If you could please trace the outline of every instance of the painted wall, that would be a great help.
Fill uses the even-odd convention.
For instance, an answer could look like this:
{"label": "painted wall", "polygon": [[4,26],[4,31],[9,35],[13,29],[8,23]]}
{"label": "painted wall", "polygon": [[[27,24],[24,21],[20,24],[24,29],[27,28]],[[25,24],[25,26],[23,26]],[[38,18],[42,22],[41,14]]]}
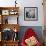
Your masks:
{"label": "painted wall", "polygon": [[[22,26],[43,26],[43,19],[44,15],[43,17],[43,11],[42,0],[33,0],[35,1],[29,0],[23,0],[25,1],[21,0],[23,1],[19,1],[21,5],[20,11],[21,9],[20,13],[19,24]],[[38,21],[24,21],[24,7],[38,7]],[[20,18],[21,18],[21,19],[20,20]]]}
{"label": "painted wall", "polygon": [[38,38],[41,43],[43,43],[43,37],[44,37],[42,32],[43,30],[42,31],[42,26],[21,26],[20,29],[19,35],[20,43],[24,35],[28,28],[32,28],[35,33],[36,33]]}
{"label": "painted wall", "polygon": [[[20,14],[19,18],[19,22],[20,26],[43,26],[44,23],[43,22],[44,18],[43,13],[43,9],[42,2],[44,1],[40,0],[32,0],[34,1],[30,0],[20,0],[22,1],[18,0],[17,1],[18,4],[16,5],[20,7],[19,12],[19,16]],[[38,21],[24,21],[24,7],[38,7]],[[3,7],[5,6],[6,8],[7,6],[10,7],[11,6],[15,6],[15,5],[14,1],[16,0],[8,0],[10,1],[6,0],[0,0],[0,6]]]}

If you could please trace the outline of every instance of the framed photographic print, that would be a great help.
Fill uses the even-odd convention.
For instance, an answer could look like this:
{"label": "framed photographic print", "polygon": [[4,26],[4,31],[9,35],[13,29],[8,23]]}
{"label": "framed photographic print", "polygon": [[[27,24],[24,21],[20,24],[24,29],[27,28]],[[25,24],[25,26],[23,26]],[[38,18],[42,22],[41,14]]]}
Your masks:
{"label": "framed photographic print", "polygon": [[2,10],[2,15],[9,15],[9,10]]}
{"label": "framed photographic print", "polygon": [[36,7],[24,7],[24,20],[29,21],[37,21],[38,19],[38,8]]}

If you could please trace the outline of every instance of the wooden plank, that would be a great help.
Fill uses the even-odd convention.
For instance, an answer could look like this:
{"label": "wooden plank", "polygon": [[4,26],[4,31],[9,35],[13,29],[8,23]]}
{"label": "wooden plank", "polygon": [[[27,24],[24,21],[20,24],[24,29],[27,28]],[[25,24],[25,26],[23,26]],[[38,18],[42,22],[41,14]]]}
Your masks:
{"label": "wooden plank", "polygon": [[19,30],[19,25],[17,24],[2,24],[1,27],[1,31],[2,31],[6,28],[12,29],[14,32],[15,28],[18,32]]}

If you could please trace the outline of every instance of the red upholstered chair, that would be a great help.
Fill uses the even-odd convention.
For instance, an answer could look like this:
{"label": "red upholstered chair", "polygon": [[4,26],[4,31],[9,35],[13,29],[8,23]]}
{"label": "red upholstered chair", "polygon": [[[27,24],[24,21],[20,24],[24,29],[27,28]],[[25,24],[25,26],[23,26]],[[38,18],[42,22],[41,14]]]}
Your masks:
{"label": "red upholstered chair", "polygon": [[26,42],[24,41],[27,39],[33,36],[36,38],[37,42],[38,43],[33,46],[41,46],[40,42],[37,40],[37,36],[35,32],[34,32],[32,28],[28,28],[25,33],[23,38],[22,39],[21,46],[27,46]]}

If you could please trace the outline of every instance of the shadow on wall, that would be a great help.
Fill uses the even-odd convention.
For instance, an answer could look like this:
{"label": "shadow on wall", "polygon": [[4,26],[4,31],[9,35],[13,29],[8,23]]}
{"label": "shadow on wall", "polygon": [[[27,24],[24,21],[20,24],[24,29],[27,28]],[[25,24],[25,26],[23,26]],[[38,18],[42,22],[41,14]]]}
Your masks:
{"label": "shadow on wall", "polygon": [[29,28],[31,28],[35,31],[40,42],[43,43],[43,36],[41,35],[43,35],[42,31],[43,33],[42,26],[21,26],[20,28],[19,35],[20,43],[22,39],[26,30]]}

